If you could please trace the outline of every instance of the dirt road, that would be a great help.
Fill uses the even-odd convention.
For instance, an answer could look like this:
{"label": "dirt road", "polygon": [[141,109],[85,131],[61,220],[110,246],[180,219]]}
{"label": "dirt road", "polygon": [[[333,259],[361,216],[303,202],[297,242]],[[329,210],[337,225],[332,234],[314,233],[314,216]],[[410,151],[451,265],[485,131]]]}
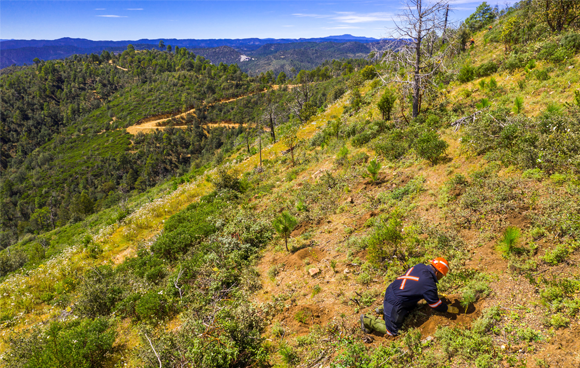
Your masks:
{"label": "dirt road", "polygon": [[[161,129],[162,130],[168,128],[165,126],[159,126],[158,124],[169,120],[172,118],[180,118],[184,117],[188,114],[194,114],[196,109],[192,109],[169,118],[166,114],[158,116],[164,116],[150,121],[144,122],[138,125],[136,125],[126,128],[127,132],[133,135],[135,135],[140,132],[147,133],[152,131]],[[265,91],[256,92],[230,99],[219,101],[206,106],[212,106],[219,103],[227,103],[231,102],[260,93],[264,93]],[[203,125],[208,127],[224,126],[222,122],[215,123],[210,123]],[[280,88],[280,85],[273,85],[271,89],[276,90]],[[178,126],[173,127],[185,129],[187,126],[182,125]],[[292,89],[298,85],[288,85],[287,88]],[[226,125],[231,127],[231,125]]]}

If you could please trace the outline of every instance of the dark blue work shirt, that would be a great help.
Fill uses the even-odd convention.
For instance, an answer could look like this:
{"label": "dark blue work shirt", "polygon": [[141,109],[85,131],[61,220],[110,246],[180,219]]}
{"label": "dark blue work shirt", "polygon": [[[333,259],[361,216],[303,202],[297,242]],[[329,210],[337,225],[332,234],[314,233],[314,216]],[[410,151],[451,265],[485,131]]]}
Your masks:
{"label": "dark blue work shirt", "polygon": [[437,282],[438,282],[436,275],[431,266],[423,264],[418,264],[408,270],[403,276],[399,277],[392,283],[388,287],[385,294],[385,298],[384,302],[403,309],[410,309],[414,307],[420,299],[425,299],[430,307],[440,312],[446,312],[449,307],[438,298]]}

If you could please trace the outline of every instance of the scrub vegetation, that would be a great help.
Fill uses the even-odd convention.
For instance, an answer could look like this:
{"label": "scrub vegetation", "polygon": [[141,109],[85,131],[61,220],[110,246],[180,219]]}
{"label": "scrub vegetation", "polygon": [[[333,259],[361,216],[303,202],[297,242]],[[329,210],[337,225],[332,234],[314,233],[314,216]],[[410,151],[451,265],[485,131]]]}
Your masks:
{"label": "scrub vegetation", "polygon": [[[20,106],[9,95],[20,88],[35,108],[3,110],[2,193],[2,248],[0,255],[0,365],[8,367],[246,367],[250,366],[419,367],[577,366],[579,345],[580,277],[576,265],[580,258],[580,96],[578,22],[570,18],[580,10],[572,7],[564,17],[554,1],[546,18],[542,1],[524,1],[499,11],[484,3],[458,29],[449,29],[446,43],[433,40],[433,53],[446,52],[431,84],[413,105],[414,92],[393,81],[413,72],[390,58],[334,62],[313,71],[300,71],[283,86],[275,85],[273,76],[249,77],[233,66],[209,64],[181,48],[174,53],[146,51],[45,62],[1,76],[6,106]],[[408,316],[398,338],[364,334],[358,317],[380,308],[385,287],[412,266],[439,256],[449,259],[451,272],[438,283],[440,296],[461,311],[454,317],[434,312],[423,302]],[[196,107],[184,130],[178,118],[157,132],[132,136],[122,130],[151,115],[181,112]],[[124,83],[101,85],[98,98],[64,123],[69,109],[63,94],[85,93],[85,103],[100,77],[89,72],[113,75]],[[34,123],[46,111],[54,113],[55,124],[43,128]],[[236,128],[205,128],[210,121],[232,120]],[[50,80],[66,88],[46,91]],[[158,94],[159,106],[143,101]]]}

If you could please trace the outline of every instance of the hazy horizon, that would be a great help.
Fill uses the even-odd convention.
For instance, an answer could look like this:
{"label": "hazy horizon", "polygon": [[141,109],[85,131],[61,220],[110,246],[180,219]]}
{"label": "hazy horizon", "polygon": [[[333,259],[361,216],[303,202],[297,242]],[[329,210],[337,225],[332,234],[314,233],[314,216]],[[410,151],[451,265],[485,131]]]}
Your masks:
{"label": "hazy horizon", "polygon": [[[363,37],[384,38],[392,37],[393,21],[403,1],[398,0],[313,2],[307,1],[215,1],[189,1],[0,1],[0,40],[53,40],[67,37],[87,39],[97,41],[119,41],[145,39],[231,39],[254,38],[316,38],[347,34]],[[459,22],[472,13],[482,1],[452,0],[450,22]],[[491,0],[489,4],[503,6],[514,1]]]}

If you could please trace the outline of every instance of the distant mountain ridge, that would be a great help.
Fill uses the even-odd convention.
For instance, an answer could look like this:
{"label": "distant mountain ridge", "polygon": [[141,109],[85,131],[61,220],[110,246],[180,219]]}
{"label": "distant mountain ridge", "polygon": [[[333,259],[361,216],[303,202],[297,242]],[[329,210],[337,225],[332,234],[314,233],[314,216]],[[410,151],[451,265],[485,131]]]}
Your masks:
{"label": "distant mountain ridge", "polygon": [[174,47],[186,48],[209,59],[212,63],[245,64],[243,70],[252,74],[266,70],[270,67],[278,71],[288,71],[293,68],[299,69],[315,67],[325,60],[332,59],[365,57],[375,45],[380,45],[386,41],[367,37],[360,37],[346,34],[317,38],[283,39],[266,38],[226,39],[146,39],[118,41],[98,41],[76,38],[63,38],[55,40],[8,40],[0,42],[0,69],[13,65],[32,64],[35,58],[46,60],[62,59],[77,54],[100,53],[104,50],[116,52],[121,52],[131,43],[137,50],[152,49],[157,49],[161,40],[167,45]]}
{"label": "distant mountain ridge", "polygon": [[133,40],[111,41],[96,41],[79,38],[69,38],[67,37],[54,40],[8,40],[0,42],[0,49],[3,50],[27,47],[60,46],[73,46],[82,48],[105,47],[125,47],[130,44],[145,44],[157,46],[161,40],[167,45],[191,48],[206,48],[223,46],[227,46],[245,49],[256,49],[265,44],[280,43],[311,42],[327,42],[330,40],[337,42],[349,42],[354,41],[364,43],[377,42],[381,39],[353,36],[349,34],[344,35],[340,35],[317,38],[281,39],[267,38],[221,39],[147,39]]}

